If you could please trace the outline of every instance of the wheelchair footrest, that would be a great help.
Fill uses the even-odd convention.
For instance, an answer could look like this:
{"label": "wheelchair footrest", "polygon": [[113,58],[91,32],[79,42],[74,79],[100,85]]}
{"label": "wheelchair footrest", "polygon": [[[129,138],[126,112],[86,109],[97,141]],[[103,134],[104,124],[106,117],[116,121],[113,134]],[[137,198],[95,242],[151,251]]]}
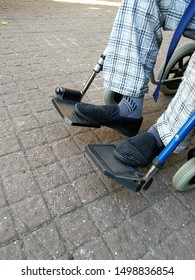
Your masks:
{"label": "wheelchair footrest", "polygon": [[121,184],[132,190],[132,191],[136,192],[140,191],[140,190],[142,186],[142,182],[143,174],[139,173],[137,169],[127,165],[121,162],[117,159],[115,158],[114,154],[114,150],[116,146],[111,144],[100,145],[98,144],[90,144],[86,146],[86,151],[92,160],[100,170],[102,173]]}
{"label": "wheelchair footrest", "polygon": [[61,99],[57,97],[53,97],[52,100],[53,105],[54,105],[58,112],[64,120],[64,121],[70,125],[78,126],[93,127],[97,128],[101,127],[97,125],[97,126],[93,124],[78,116],[75,112],[75,105],[80,101],[73,99],[65,99],[61,100]]}

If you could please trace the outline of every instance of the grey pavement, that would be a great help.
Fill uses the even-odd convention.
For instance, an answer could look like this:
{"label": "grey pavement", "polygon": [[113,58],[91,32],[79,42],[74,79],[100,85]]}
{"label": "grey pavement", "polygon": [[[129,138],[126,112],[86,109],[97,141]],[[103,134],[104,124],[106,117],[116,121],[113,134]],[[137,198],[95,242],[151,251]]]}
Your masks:
{"label": "grey pavement", "polygon": [[[87,143],[117,143],[125,138],[112,130],[104,127],[98,129],[82,128],[70,126],[64,122],[53,106],[51,100],[56,86],[65,86],[70,88],[81,89],[89,76],[100,55],[105,49],[117,8],[116,6],[67,3],[61,0],[0,0],[0,115],[0,260],[56,259],[65,260],[70,259],[85,260],[108,259],[112,260],[123,259],[195,259],[195,253],[195,191],[180,193],[174,190],[171,179],[175,173],[186,161],[187,151],[172,155],[163,168],[155,177],[152,186],[147,190],[135,193],[101,174],[87,156],[84,150]],[[155,86],[150,84],[150,93],[145,97],[144,120],[141,131],[147,130],[164,110],[172,97],[161,94],[157,105],[151,97]],[[84,99],[97,104],[103,104],[103,86],[101,72],[89,89]],[[164,36],[164,42],[157,62],[156,73],[164,60],[171,33],[167,32]],[[186,44],[189,40],[182,38],[181,44]],[[194,141],[190,147],[194,146]]]}

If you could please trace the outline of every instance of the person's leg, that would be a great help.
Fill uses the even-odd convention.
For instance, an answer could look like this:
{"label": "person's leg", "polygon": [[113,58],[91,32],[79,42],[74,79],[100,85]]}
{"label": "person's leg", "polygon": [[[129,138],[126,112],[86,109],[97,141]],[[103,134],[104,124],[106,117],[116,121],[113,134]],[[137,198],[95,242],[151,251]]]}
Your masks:
{"label": "person's leg", "polygon": [[[185,72],[183,81],[180,85],[176,95],[172,100],[167,109],[161,116],[157,121],[157,128],[162,142],[166,145],[176,133],[195,109],[195,52],[191,58],[188,66]],[[193,130],[184,140],[179,146],[176,151],[178,152],[187,148],[189,144],[192,135],[194,132]]]}
{"label": "person's leg", "polygon": [[106,50],[106,56],[103,67],[104,86],[114,92],[127,96],[139,98],[143,98],[144,94],[148,92],[148,82],[153,70],[157,55],[161,44],[162,38],[161,28],[162,22],[161,16],[159,8],[159,3],[155,0],[139,0],[135,1],[129,0],[123,0],[116,16]]}
{"label": "person's leg", "polygon": [[[158,5],[158,1],[154,0],[139,0],[135,1],[129,0],[123,0],[117,14],[112,30],[108,44],[105,61],[103,67],[103,73],[105,86],[118,93],[124,96],[119,105],[108,105],[98,106],[90,104],[80,103],[76,104],[76,113],[80,116],[96,124],[108,126],[118,130],[121,134],[131,135],[131,127],[133,126],[132,134],[136,134],[140,127],[142,119],[142,110],[144,94],[148,92],[148,84],[162,40],[161,27],[162,20]],[[122,128],[120,131],[120,125]]]}
{"label": "person's leg", "polygon": [[[116,157],[120,160],[132,166],[146,166],[150,164],[153,159],[164,145],[167,145],[177,132],[182,126],[195,109],[195,52],[189,62],[189,64],[184,75],[184,79],[180,85],[176,94],[170,103],[165,111],[158,119],[155,125],[146,132],[139,134],[120,143],[116,148],[114,152]],[[195,132],[195,127],[182,142],[174,152],[178,152],[187,148],[191,139]]]}

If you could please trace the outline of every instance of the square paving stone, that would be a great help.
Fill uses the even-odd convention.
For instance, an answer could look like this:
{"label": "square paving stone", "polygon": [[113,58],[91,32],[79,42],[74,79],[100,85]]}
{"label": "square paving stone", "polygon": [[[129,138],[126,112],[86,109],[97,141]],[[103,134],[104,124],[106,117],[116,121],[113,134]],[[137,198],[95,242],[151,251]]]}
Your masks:
{"label": "square paving stone", "polygon": [[0,91],[4,93],[5,94],[9,94],[13,92],[13,88],[16,92],[20,91],[20,89],[16,82],[12,82],[10,83],[1,85],[0,83]]}
{"label": "square paving stone", "polygon": [[48,206],[52,213],[52,216],[60,216],[65,213],[69,212],[75,209],[80,206],[81,206],[81,202],[73,186],[71,185],[62,185],[62,186],[54,188],[54,189],[47,191],[44,195],[44,196],[46,199]]}
{"label": "square paving stone", "polygon": [[138,234],[141,238],[146,246],[149,248],[160,243],[161,242],[171,233],[171,229],[170,228],[160,217],[152,208],[149,208],[145,210],[132,217],[131,222]]}
{"label": "square paving stone", "polygon": [[43,112],[35,113],[35,115],[41,127],[42,126],[47,126],[56,122],[62,119],[59,118],[61,118],[59,114],[57,113],[55,109],[52,110],[44,111]]}
{"label": "square paving stone", "polygon": [[36,227],[41,225],[46,222],[50,220],[50,216],[44,201],[42,197],[40,196],[32,196],[34,197],[27,198],[23,201],[18,202],[12,205],[11,209],[16,227],[19,233],[24,233],[30,231]]}
{"label": "square paving stone", "polygon": [[24,244],[25,255],[26,255],[28,260],[55,260],[59,258],[65,251],[64,244],[60,238],[58,233],[54,224],[53,223],[46,226],[44,226],[40,229],[33,232],[27,235],[23,238]]}
{"label": "square paving stone", "polygon": [[10,204],[14,203],[26,197],[34,195],[39,193],[39,189],[37,185],[36,181],[33,175],[30,171],[25,172],[27,173],[19,173],[12,176],[6,177],[3,181],[4,188],[6,196],[7,199]]}
{"label": "square paving stone", "polygon": [[18,86],[21,92],[22,91],[36,89],[38,90],[38,88],[37,84],[34,79],[27,79],[29,80],[19,81]]}
{"label": "square paving stone", "polygon": [[53,109],[53,106],[51,100],[47,99],[40,99],[38,100],[30,101],[28,104],[31,109],[33,113],[38,112],[42,112],[44,111]]}
{"label": "square paving stone", "polygon": [[143,242],[140,238],[139,236],[134,229],[132,225],[127,222],[125,222],[118,225],[118,226],[108,230],[108,231],[103,234],[104,238],[106,242],[114,256],[116,260],[127,260],[136,259],[143,255],[146,251],[146,248]]}
{"label": "square paving stone", "polygon": [[88,206],[88,210],[94,222],[100,231],[105,231],[107,228],[112,227],[124,220],[124,216],[120,210],[118,206],[114,200],[112,196],[110,196],[94,202],[92,203]]}
{"label": "square paving stone", "polygon": [[117,192],[114,196],[114,198],[123,214],[128,217],[131,217],[137,214],[147,208],[149,205],[147,201],[141,193],[137,193],[133,192],[128,189],[125,188]]}
{"label": "square paving stone", "polygon": [[8,94],[3,96],[5,97],[3,97],[7,105],[14,105],[16,104],[25,102],[25,98],[22,92],[15,92],[13,93]]}
{"label": "square paving stone", "polygon": [[181,227],[186,225],[192,218],[192,216],[186,208],[180,203],[178,199],[173,196],[169,196],[162,201],[154,205],[159,214],[165,222],[170,228],[177,229]]}
{"label": "square paving stone", "polygon": [[26,151],[27,158],[31,167],[33,168],[37,168],[43,166],[44,166],[53,162],[57,159],[56,158],[52,148],[48,145],[44,145],[42,146],[38,146],[30,149]]}
{"label": "square paving stone", "polygon": [[76,247],[77,247],[89,241],[98,235],[98,231],[95,226],[93,222],[90,218],[89,215],[85,209],[81,209],[68,214],[60,219],[58,222],[58,227],[60,232],[63,239],[69,243],[71,243]]}
{"label": "square paving stone", "polygon": [[23,116],[32,114],[31,113],[31,111],[28,104],[26,103],[17,103],[19,104],[9,105],[8,104],[8,109],[12,117],[13,118],[17,118]]}
{"label": "square paving stone", "polygon": [[50,189],[68,182],[69,180],[67,174],[62,167],[59,162],[55,162],[44,166],[40,167],[34,170],[33,172],[37,180],[42,191],[44,191]]}
{"label": "square paving stone", "polygon": [[59,160],[61,160],[69,158],[74,155],[82,153],[81,152],[81,151],[75,142],[72,138],[65,138],[67,139],[59,140],[59,141],[54,143],[53,146],[52,146],[55,153]]}
{"label": "square paving stone", "polygon": [[19,149],[21,148],[17,138],[14,134],[13,136],[9,136],[1,138],[0,139],[0,156],[11,153],[21,150]]}
{"label": "square paving stone", "polygon": [[43,128],[44,134],[45,132],[46,137],[49,142],[61,139],[67,138],[69,135],[69,133],[65,126],[65,124],[63,123],[57,122],[59,123],[51,124],[53,125],[44,126]]}
{"label": "square paving stone", "polygon": [[76,190],[83,203],[88,203],[98,198],[99,197],[106,195],[107,191],[102,181],[99,179],[95,173],[91,173],[93,174],[88,174],[76,180],[72,183]]}
{"label": "square paving stone", "polygon": [[16,131],[19,133],[25,131],[31,130],[35,128],[38,128],[39,126],[39,125],[38,121],[36,117],[32,115],[28,115],[26,116],[22,116],[14,119],[14,122],[16,127]]}
{"label": "square paving stone", "polygon": [[23,172],[29,170],[29,166],[27,161],[23,153],[21,152],[17,152],[15,153],[14,153],[0,157],[0,175],[1,175],[3,179],[4,177],[13,175],[14,173]]}
{"label": "square paving stone", "polygon": [[64,169],[65,169],[70,180],[75,180],[75,179],[80,177],[93,171],[92,165],[90,163],[87,159],[84,154],[80,154],[82,155],[74,155],[61,161],[61,163]]}
{"label": "square paving stone", "polygon": [[19,137],[25,149],[27,149],[32,148],[37,146],[46,144],[46,138],[41,128],[37,128],[32,130],[23,132],[19,134]]}

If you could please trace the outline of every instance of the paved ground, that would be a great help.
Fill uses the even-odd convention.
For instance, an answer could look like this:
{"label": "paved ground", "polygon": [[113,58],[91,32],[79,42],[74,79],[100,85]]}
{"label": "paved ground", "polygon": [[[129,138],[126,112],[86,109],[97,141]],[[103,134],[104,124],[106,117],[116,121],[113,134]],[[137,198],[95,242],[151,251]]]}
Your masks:
{"label": "paved ground", "polygon": [[[51,102],[55,87],[59,85],[81,89],[96,62],[106,45],[117,7],[109,6],[74,4],[51,0],[0,0],[0,59],[1,63],[0,76],[0,259],[142,259],[194,259],[195,255],[194,231],[195,227],[195,192],[191,191],[183,194],[176,192],[171,183],[172,177],[178,168],[185,162],[187,152],[171,156],[164,168],[155,178],[150,190],[134,193],[99,173],[83,151],[87,143],[117,143],[124,138],[110,129],[104,128],[99,129],[77,128],[66,125],[54,108]],[[145,99],[144,120],[141,131],[146,131],[166,107],[171,98],[161,95],[158,103],[154,104],[150,93]],[[100,74],[89,90],[85,99],[98,104],[102,103],[102,79]],[[164,59],[170,34],[166,33],[157,68]],[[155,86],[150,85],[151,93]]]}

